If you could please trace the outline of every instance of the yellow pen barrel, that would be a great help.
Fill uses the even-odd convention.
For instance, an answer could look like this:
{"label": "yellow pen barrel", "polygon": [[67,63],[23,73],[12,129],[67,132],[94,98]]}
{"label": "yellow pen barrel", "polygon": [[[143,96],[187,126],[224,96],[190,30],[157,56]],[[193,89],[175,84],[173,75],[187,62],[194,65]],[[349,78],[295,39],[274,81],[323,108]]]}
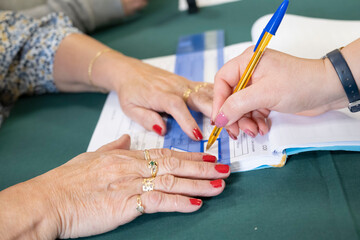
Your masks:
{"label": "yellow pen barrel", "polygon": [[245,88],[261,57],[272,36],[274,36],[267,32],[265,32],[265,33],[255,52],[252,57],[252,58],[246,68],[239,82],[234,90],[234,93],[244,88]]}
{"label": "yellow pen barrel", "polygon": [[223,128],[219,128],[215,126],[213,130],[210,135],[206,148],[207,151],[213,144],[216,140],[220,134]]}
{"label": "yellow pen barrel", "polygon": [[[237,92],[242,89],[245,88],[255,69],[264,51],[267,46],[273,35],[267,32],[265,32],[257,48],[252,57],[243,74],[239,82],[235,88],[233,93]],[[206,147],[207,150],[211,147],[216,140],[220,134],[222,129],[215,126],[211,134]]]}

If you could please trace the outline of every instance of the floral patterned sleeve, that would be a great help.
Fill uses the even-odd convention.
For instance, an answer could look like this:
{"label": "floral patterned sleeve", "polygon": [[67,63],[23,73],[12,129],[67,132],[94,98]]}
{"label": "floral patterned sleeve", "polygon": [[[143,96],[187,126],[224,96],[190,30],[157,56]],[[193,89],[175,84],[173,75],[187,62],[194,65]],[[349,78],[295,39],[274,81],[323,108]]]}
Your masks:
{"label": "floral patterned sleeve", "polygon": [[80,32],[74,28],[68,18],[60,14],[51,14],[41,19],[37,20],[30,18],[18,13],[6,11],[0,11],[0,108],[0,126],[3,119],[8,113],[9,107],[22,95],[26,95],[43,94],[49,92],[57,92],[53,79],[53,68],[54,56],[57,49],[62,40],[69,34]]}

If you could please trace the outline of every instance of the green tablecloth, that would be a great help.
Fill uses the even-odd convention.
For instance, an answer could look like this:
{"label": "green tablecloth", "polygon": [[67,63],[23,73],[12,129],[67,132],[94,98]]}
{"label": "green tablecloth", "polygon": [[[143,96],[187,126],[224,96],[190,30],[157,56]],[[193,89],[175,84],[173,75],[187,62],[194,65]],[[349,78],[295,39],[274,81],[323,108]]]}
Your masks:
{"label": "green tablecloth", "polygon": [[[233,174],[226,180],[227,186],[223,194],[214,198],[204,199],[204,205],[200,211],[191,214],[163,213],[142,216],[131,223],[105,234],[88,239],[238,239],[360,239],[360,173],[360,154],[351,152],[311,152],[290,157],[285,167],[278,169],[269,169]],[[0,190],[4,188],[36,176],[60,165],[77,155],[85,151],[97,121],[106,96],[101,94],[56,94],[20,99],[3,125],[0,129]],[[97,39],[128,55],[139,58],[146,58],[174,54],[179,36],[216,29],[225,29],[226,45],[251,40],[250,31],[252,23],[261,16],[273,12],[281,1],[258,0],[246,0],[214,7],[204,8],[197,14],[189,15],[177,10],[178,2],[174,0],[151,0],[147,9],[137,18],[124,25],[103,30],[93,35]],[[359,20],[360,0],[316,0],[290,1],[288,13],[314,17]]]}

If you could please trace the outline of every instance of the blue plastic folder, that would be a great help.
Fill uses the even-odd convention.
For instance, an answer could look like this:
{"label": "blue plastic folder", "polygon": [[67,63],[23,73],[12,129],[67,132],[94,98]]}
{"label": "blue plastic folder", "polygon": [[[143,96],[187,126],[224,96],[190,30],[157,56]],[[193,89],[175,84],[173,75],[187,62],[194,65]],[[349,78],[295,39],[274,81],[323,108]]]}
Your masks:
{"label": "blue plastic folder", "polygon": [[[220,30],[212,31],[191,35],[184,36],[180,37],[177,48],[175,67],[175,73],[193,81],[204,82],[204,54],[206,50],[215,50],[217,55],[216,62],[217,67],[216,71],[222,67],[224,62],[223,47],[224,49],[224,31]],[[191,140],[182,130],[176,121],[172,117],[168,117],[167,126],[168,131],[164,141],[164,147],[166,148],[183,151],[198,152],[204,152],[204,145],[207,141],[205,139],[199,142]],[[229,138],[226,132],[221,134],[218,140],[218,157],[220,162],[226,164],[230,164],[229,147]],[[198,124],[201,130],[203,130],[203,116],[201,113],[190,110],[192,115]]]}

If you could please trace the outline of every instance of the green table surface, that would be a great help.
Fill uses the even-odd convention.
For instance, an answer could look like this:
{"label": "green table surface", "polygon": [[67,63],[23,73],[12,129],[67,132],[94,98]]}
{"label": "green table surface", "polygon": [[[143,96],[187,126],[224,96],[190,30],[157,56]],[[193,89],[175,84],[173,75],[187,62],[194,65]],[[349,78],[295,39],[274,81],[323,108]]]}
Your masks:
{"label": "green table surface", "polygon": [[[142,216],[130,223],[108,233],[88,238],[89,239],[283,239],[360,239],[360,153],[348,152],[309,152],[290,157],[285,167],[268,169],[232,174],[226,181],[227,186],[224,192],[216,197],[204,199],[204,206],[197,212],[189,214],[173,213],[160,213]],[[0,129],[0,190],[43,173],[64,163],[75,156],[85,151],[100,114],[106,96],[102,94],[92,94],[60,94],[21,98],[14,107],[10,116]],[[217,29],[225,29],[226,45],[251,40],[250,32],[251,26],[256,19],[275,10],[281,1],[259,0],[246,0],[202,9],[198,14],[189,15],[185,12],[178,12],[178,0],[150,0],[148,8],[141,13],[141,17],[132,20],[125,24],[97,32],[93,36],[111,47],[133,57],[146,58],[174,54],[179,36]],[[360,20],[360,0],[354,0],[298,0],[290,2],[288,13],[314,17],[351,20]]]}

